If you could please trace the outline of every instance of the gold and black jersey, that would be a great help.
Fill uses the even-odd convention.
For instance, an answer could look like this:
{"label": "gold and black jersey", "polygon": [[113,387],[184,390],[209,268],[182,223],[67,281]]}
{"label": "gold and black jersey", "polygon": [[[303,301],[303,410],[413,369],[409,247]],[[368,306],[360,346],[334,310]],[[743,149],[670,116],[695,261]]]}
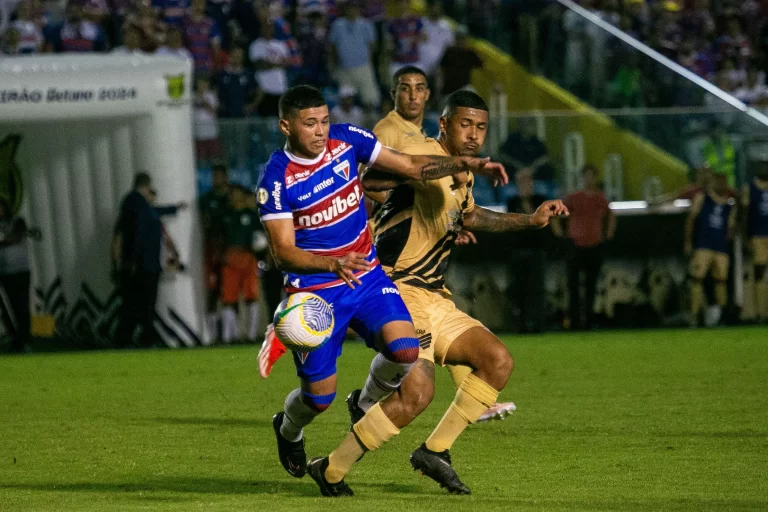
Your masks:
{"label": "gold and black jersey", "polygon": [[374,133],[381,144],[401,152],[407,146],[413,144],[420,144],[426,142],[428,139],[419,126],[405,119],[393,110],[377,123],[373,130]]}
{"label": "gold and black jersey", "polygon": [[[470,174],[469,182],[455,190],[451,189],[454,182],[451,176],[436,180],[411,182],[395,188],[373,217],[372,227],[378,255],[382,265],[393,281],[439,292],[445,295],[450,295],[445,285],[444,275],[447,269],[450,254],[457,235],[463,224],[464,215],[474,210],[474,202],[471,191],[473,178]],[[425,143],[404,145],[400,150],[408,154],[448,156],[441,146],[435,139],[427,139]]]}

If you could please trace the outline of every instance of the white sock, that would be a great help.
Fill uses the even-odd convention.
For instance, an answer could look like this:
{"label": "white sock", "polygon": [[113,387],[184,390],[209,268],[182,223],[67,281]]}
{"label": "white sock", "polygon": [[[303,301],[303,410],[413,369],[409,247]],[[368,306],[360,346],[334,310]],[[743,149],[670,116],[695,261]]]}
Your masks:
{"label": "white sock", "polygon": [[248,304],[249,323],[248,328],[248,339],[254,342],[259,332],[261,317],[261,311],[260,304],[257,300]]}
{"label": "white sock", "polygon": [[303,427],[311,423],[315,416],[319,414],[308,406],[302,400],[302,394],[301,389],[294,389],[286,398],[284,408],[284,416],[283,421],[280,427],[280,433],[286,440],[294,442],[299,441],[303,435]]}
{"label": "white sock", "polygon": [[359,399],[358,404],[366,413],[372,406],[384,399],[399,388],[401,381],[408,373],[413,365],[413,363],[404,364],[391,361],[387,359],[381,354],[377,354],[372,361],[369,374],[367,378]]}
{"label": "white sock", "polygon": [[211,340],[219,339],[220,334],[219,329],[219,316],[220,316],[218,312],[214,312],[206,314],[206,324],[209,335]]}
{"label": "white sock", "polygon": [[233,306],[226,306],[221,310],[222,330],[222,338],[225,343],[229,343],[234,339],[238,332],[237,315]]}

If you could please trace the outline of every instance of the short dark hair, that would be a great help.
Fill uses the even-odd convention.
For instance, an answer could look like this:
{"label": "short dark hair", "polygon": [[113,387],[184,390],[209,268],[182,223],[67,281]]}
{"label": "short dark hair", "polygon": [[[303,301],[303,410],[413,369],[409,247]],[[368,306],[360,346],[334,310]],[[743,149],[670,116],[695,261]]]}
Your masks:
{"label": "short dark hair", "polygon": [[472,108],[472,109],[488,111],[489,110],[488,106],[481,96],[472,91],[466,90],[459,90],[450,94],[446,100],[446,103],[443,112],[443,116],[449,117],[458,108]]}
{"label": "short dark hair", "polygon": [[420,68],[416,66],[412,65],[406,65],[395,72],[392,78],[393,87],[396,87],[399,82],[400,77],[411,74],[415,74],[423,76],[426,82],[427,78],[426,73]]}
{"label": "short dark hair", "polygon": [[134,182],[134,189],[150,186],[152,180],[148,173],[144,172],[139,172],[135,175]]}
{"label": "short dark hair", "polygon": [[305,109],[325,106],[327,103],[321,92],[317,89],[311,86],[305,85],[299,85],[289,89],[279,98],[279,115],[281,119],[286,119],[293,116],[298,112]]}

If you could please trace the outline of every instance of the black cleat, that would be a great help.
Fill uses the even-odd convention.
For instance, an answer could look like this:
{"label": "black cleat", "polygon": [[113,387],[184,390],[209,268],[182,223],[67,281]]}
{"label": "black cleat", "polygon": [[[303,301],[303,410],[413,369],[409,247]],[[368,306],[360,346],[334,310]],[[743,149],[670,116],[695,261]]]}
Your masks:
{"label": "black cleat", "polygon": [[361,420],[365,414],[365,412],[359,405],[359,401],[361,390],[357,389],[350,393],[346,400],[348,410],[350,418],[350,431],[352,430],[352,426]]}
{"label": "black cleat", "polygon": [[284,412],[279,412],[273,416],[273,426],[277,440],[279,460],[286,471],[292,476],[296,478],[301,478],[306,474],[307,466],[307,461],[305,449],[305,444],[303,436],[299,441],[293,442],[287,440],[280,434],[280,427],[283,421],[284,416]]}
{"label": "black cleat", "polygon": [[334,497],[343,497],[354,496],[353,492],[342,479],[339,483],[329,483],[325,477],[325,472],[329,464],[328,456],[323,458],[314,458],[310,460],[307,469],[310,476],[317,484],[323,496]]}
{"label": "black cleat", "polygon": [[471,494],[470,489],[461,481],[451,465],[451,458],[448,450],[441,452],[434,452],[426,448],[424,443],[410,455],[410,461],[413,468],[437,482],[441,488],[445,488],[452,494]]}

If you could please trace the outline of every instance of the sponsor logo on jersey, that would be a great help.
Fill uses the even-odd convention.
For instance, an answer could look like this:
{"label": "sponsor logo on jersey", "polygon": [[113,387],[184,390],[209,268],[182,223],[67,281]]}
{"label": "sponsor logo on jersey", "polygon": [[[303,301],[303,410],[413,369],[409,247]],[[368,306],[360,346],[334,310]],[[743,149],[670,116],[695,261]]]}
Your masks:
{"label": "sponsor logo on jersey", "polygon": [[311,171],[308,169],[291,175],[286,176],[285,180],[286,182],[286,186],[289,188],[296,183],[305,179],[311,174]]}
{"label": "sponsor logo on jersey", "polygon": [[323,190],[328,187],[334,183],[334,178],[330,177],[317,184],[313,189],[312,193],[318,193],[318,192]]}
{"label": "sponsor logo on jersey", "polygon": [[340,189],[335,195],[321,201],[316,205],[308,209],[306,213],[295,216],[295,225],[299,228],[313,228],[331,224],[350,213],[356,211],[362,197],[359,185],[355,184],[353,190],[344,196],[344,188]]}
{"label": "sponsor logo on jersey", "polygon": [[348,181],[350,176],[350,171],[351,165],[348,160],[345,160],[333,167],[334,172],[341,177]]}
{"label": "sponsor logo on jersey", "polygon": [[369,132],[368,131],[353,125],[349,125],[348,130],[352,132],[358,133],[369,139],[375,139],[374,135]]}
{"label": "sponsor logo on jersey", "polygon": [[341,142],[341,144],[337,147],[333,149],[332,149],[331,153],[332,157],[336,157],[337,155],[348,147],[346,143],[345,142]]}
{"label": "sponsor logo on jersey", "polygon": [[267,190],[264,188],[259,188],[257,192],[257,200],[260,205],[262,205],[266,204],[269,198],[269,194]]}
{"label": "sponsor logo on jersey", "polygon": [[391,287],[384,287],[386,288],[382,288],[382,294],[393,294],[400,295],[400,294],[397,288]]}
{"label": "sponsor logo on jersey", "polygon": [[281,188],[282,186],[280,182],[276,181],[274,183],[274,189],[271,194],[274,200],[275,204],[275,208],[278,210],[282,210],[281,199]]}
{"label": "sponsor logo on jersey", "polygon": [[16,214],[20,209],[22,202],[22,195],[23,189],[21,175],[20,171],[15,161],[15,155],[22,138],[20,135],[9,135],[0,142],[0,197],[5,199],[11,207],[11,214]]}
{"label": "sponsor logo on jersey", "polygon": [[312,196],[312,192],[308,192],[308,193],[302,195],[298,197],[298,200],[301,201],[308,199]]}

